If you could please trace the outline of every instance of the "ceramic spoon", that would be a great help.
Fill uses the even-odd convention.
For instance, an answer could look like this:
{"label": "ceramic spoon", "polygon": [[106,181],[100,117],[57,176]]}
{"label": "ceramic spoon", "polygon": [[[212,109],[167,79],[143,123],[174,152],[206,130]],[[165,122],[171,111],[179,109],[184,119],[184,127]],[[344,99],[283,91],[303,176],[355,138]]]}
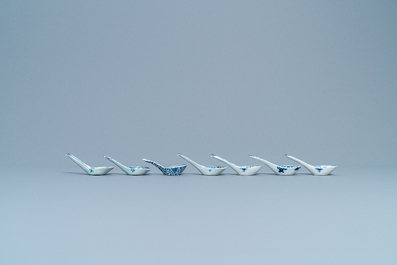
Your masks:
{"label": "ceramic spoon", "polygon": [[285,175],[285,176],[289,175],[293,175],[301,168],[300,166],[290,165],[283,165],[279,166],[272,163],[266,160],[256,156],[248,155],[252,158],[258,160],[262,162],[270,168],[275,174],[280,175]]}
{"label": "ceramic spoon", "polygon": [[153,161],[146,159],[141,159],[144,160],[146,162],[150,163],[157,167],[164,175],[181,175],[187,166],[186,164],[179,165],[175,165],[170,167],[165,167]]}
{"label": "ceramic spoon", "polygon": [[221,174],[226,168],[227,167],[215,166],[205,166],[201,165],[187,157],[179,153],[177,155],[191,164],[204,175],[213,176]]}
{"label": "ceramic spoon", "polygon": [[232,163],[220,157],[213,154],[210,156],[221,161],[225,163],[231,167],[237,174],[247,176],[253,175],[257,173],[262,167],[263,166],[239,166]]}
{"label": "ceramic spoon", "polygon": [[104,175],[106,174],[114,168],[115,167],[91,167],[86,164],[76,157],[68,153],[65,155],[67,156],[74,162],[84,170],[87,174],[92,175]]}
{"label": "ceramic spoon", "polygon": [[148,167],[137,166],[135,167],[128,167],[119,162],[114,159],[110,157],[105,155],[104,157],[110,161],[115,164],[128,175],[143,175],[150,171],[150,168]]}
{"label": "ceramic spoon", "polygon": [[303,166],[314,175],[321,176],[329,175],[337,166],[333,165],[320,165],[314,166],[307,163],[299,159],[292,156],[286,154],[286,156],[290,159],[295,161],[299,163]]}

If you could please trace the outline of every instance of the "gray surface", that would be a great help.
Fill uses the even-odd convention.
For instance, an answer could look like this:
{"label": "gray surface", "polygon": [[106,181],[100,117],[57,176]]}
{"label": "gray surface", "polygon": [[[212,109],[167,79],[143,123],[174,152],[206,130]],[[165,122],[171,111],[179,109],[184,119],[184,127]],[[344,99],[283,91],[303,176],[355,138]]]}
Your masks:
{"label": "gray surface", "polygon": [[397,180],[394,168],[367,167],[363,168],[346,167],[336,169],[334,175],[327,177],[316,177],[306,174],[304,169],[298,176],[282,177],[270,174],[270,170],[262,169],[261,174],[250,177],[227,175],[216,177],[206,177],[195,174],[186,174],[176,177],[166,177],[153,170],[152,174],[142,177],[128,177],[115,168],[113,174],[103,177],[89,177],[76,167],[64,171],[57,168],[30,171],[26,169],[2,172],[0,180],[0,264],[224,264],[397,264],[397,193]]}
{"label": "gray surface", "polygon": [[128,2],[82,1],[0,1],[0,120],[1,147],[0,160],[1,166],[36,165],[67,165],[65,153],[70,152],[89,164],[99,165],[105,162],[102,155],[109,155],[127,164],[138,164],[143,157],[171,166],[181,160],[175,155],[180,152],[209,165],[213,161],[208,155],[214,153],[240,164],[250,164],[249,154],[261,156],[276,163],[287,163],[282,154],[289,153],[314,164],[361,165],[395,165],[397,160],[397,121],[395,117],[397,102],[397,1],[301,1],[294,3],[270,1],[207,1],[192,2],[168,1],[134,1]]}

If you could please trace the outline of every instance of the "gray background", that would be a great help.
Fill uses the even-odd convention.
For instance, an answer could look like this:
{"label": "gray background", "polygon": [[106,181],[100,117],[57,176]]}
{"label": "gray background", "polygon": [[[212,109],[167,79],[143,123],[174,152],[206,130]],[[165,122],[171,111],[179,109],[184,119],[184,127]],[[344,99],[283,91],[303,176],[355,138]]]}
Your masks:
{"label": "gray background", "polygon": [[289,163],[283,156],[286,152],[315,164],[359,165],[366,164],[380,165],[397,164],[396,145],[397,121],[395,114],[397,99],[397,21],[395,1],[308,1],[290,2],[268,1],[145,1],[118,2],[93,1],[1,1],[1,48],[1,162],[1,166],[70,165],[64,154],[70,152],[93,166],[109,163],[101,157],[106,154],[131,165],[141,164],[141,158],[153,159],[170,166],[181,161],[175,154],[179,152],[205,163],[216,163],[208,154],[215,153],[239,164],[253,163],[248,154],[262,156],[278,164]]}
{"label": "gray background", "polygon": [[[397,161],[396,141],[397,71],[397,1],[342,1],[117,1],[0,1],[0,167],[0,264],[347,264],[396,264],[397,250],[397,183],[393,169]],[[107,177],[89,178],[65,156],[68,151],[92,166],[112,165],[102,155],[109,155],[130,166],[145,165],[141,158],[153,159],[167,166],[185,162],[175,155],[180,152],[205,165],[221,165],[209,154],[214,153],[240,165],[259,164],[247,155],[257,155],[278,164],[291,163],[283,155],[288,153],[314,164],[335,164],[339,166],[332,176],[319,178],[309,175],[303,168],[296,177],[277,177],[264,167],[256,177],[238,177],[229,167],[221,177],[202,177],[191,165],[181,177],[163,177],[153,166],[150,176],[130,178],[116,168]]]}

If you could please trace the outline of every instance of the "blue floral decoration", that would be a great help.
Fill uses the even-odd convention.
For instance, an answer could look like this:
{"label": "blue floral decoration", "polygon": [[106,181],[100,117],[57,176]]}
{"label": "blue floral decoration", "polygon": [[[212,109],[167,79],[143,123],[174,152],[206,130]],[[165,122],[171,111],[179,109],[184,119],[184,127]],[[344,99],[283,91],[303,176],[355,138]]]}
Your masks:
{"label": "blue floral decoration", "polygon": [[315,170],[317,170],[319,173],[324,169],[320,167],[316,167]]}
{"label": "blue floral decoration", "polygon": [[279,165],[277,168],[279,173],[284,173],[284,171],[288,168],[283,167],[279,167]]}

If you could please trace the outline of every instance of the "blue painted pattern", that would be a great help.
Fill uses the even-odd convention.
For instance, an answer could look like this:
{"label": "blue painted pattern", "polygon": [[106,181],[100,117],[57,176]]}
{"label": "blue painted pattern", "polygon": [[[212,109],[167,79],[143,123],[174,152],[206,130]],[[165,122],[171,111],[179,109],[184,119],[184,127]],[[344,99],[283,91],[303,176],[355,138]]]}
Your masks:
{"label": "blue painted pattern", "polygon": [[315,170],[317,170],[319,173],[324,169],[320,167],[316,167]]}

